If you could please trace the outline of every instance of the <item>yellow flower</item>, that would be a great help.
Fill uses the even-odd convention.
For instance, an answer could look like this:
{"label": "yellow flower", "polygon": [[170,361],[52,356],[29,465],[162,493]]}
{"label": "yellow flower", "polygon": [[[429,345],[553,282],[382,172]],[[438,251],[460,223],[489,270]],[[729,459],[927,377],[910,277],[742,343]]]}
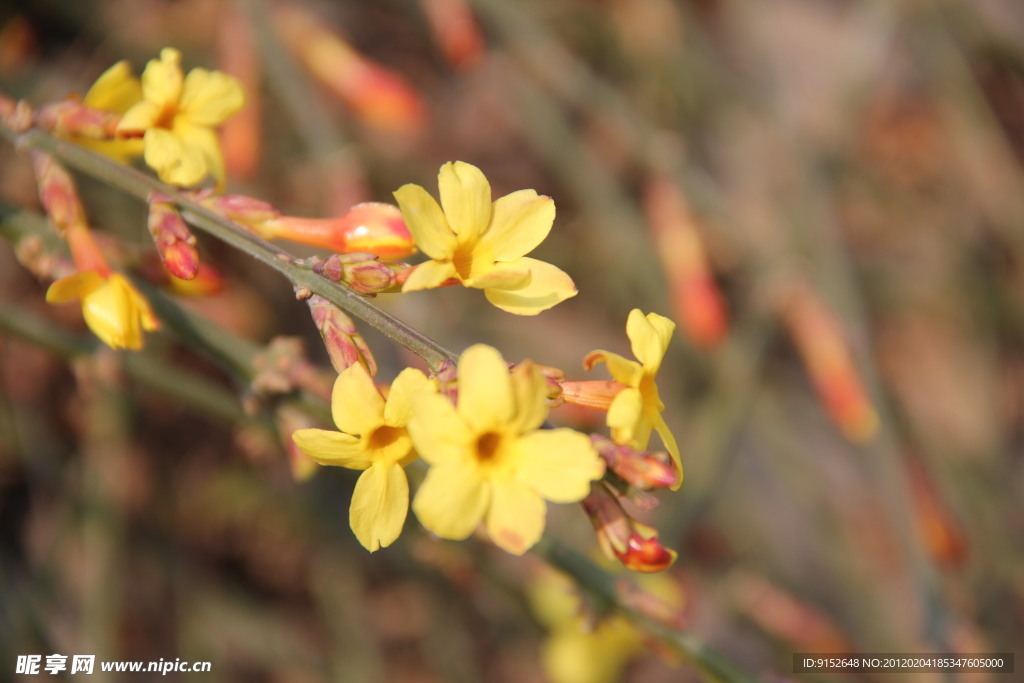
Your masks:
{"label": "yellow flower", "polygon": [[522,554],[540,539],[545,524],[546,500],[566,503],[582,500],[590,490],[590,482],[602,476],[604,467],[587,436],[570,429],[539,429],[547,416],[547,383],[530,363],[521,364],[511,373],[497,349],[477,344],[464,352],[458,364],[458,407],[439,394],[419,398],[408,429],[419,454],[432,465],[413,502],[413,509],[424,526],[441,537],[458,540],[468,537],[484,518],[489,535],[498,546],[513,554]]}
{"label": "yellow flower", "polygon": [[364,471],[356,483],[350,506],[350,525],[360,543],[371,552],[390,545],[400,536],[409,506],[409,487],[403,467],[417,458],[406,428],[415,395],[432,388],[432,384],[420,370],[407,368],[394,380],[386,401],[377,389],[366,368],[358,362],[340,374],[334,386],[332,397],[332,415],[340,432],[317,429],[301,429],[293,432],[293,442],[317,463]]}
{"label": "yellow flower", "polygon": [[[83,104],[90,108],[123,114],[142,99],[142,89],[138,80],[132,73],[127,61],[121,60],[106,70],[91,87],[83,99]],[[78,143],[123,163],[143,153],[143,141],[139,139],[93,140],[79,137]]]}
{"label": "yellow flower", "polygon": [[240,109],[244,102],[242,87],[236,79],[221,72],[195,68],[183,79],[180,63],[180,52],[172,48],[164,48],[159,59],[150,60],[142,76],[141,87],[142,98],[124,114],[118,128],[121,133],[144,133],[144,159],[166,183],[185,186],[197,183],[210,173],[216,179],[219,187],[223,186],[225,178],[224,164],[218,140],[213,128]]}
{"label": "yellow flower", "polygon": [[676,325],[665,317],[652,313],[646,316],[638,309],[633,309],[629,315],[626,327],[633,353],[639,362],[629,360],[617,354],[602,350],[591,351],[584,360],[584,367],[589,371],[597,362],[605,362],[613,379],[627,387],[615,396],[608,411],[607,422],[615,442],[641,450],[646,449],[652,430],[656,430],[670,454],[679,476],[673,490],[678,489],[682,482],[682,465],[677,443],[661,415],[664,405],[660,399],[655,379]]}
{"label": "yellow flower", "polygon": [[437,287],[452,278],[469,287],[483,289],[489,301],[503,310],[520,315],[535,315],[577,294],[574,283],[563,271],[547,263],[524,256],[542,242],[550,231],[555,217],[554,201],[531,190],[519,190],[492,202],[490,185],[480,169],[463,162],[449,162],[441,167],[439,174],[440,205],[420,186],[409,183],[393,193],[417,245],[431,260],[417,266],[403,287],[404,292]]}
{"label": "yellow flower", "polygon": [[94,269],[70,275],[54,282],[47,291],[46,300],[51,303],[63,303],[76,299],[81,299],[84,319],[93,333],[109,346],[115,349],[124,348],[136,350],[143,346],[143,330],[151,331],[157,329],[158,323],[147,301],[124,276],[117,273],[102,275]]}

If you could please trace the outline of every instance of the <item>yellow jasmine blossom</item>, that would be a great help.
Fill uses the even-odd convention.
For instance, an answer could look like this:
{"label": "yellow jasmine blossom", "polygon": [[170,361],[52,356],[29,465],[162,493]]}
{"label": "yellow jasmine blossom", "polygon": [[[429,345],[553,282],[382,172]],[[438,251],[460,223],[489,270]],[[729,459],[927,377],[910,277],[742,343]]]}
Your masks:
{"label": "yellow jasmine blossom", "polygon": [[195,68],[184,79],[180,65],[181,53],[174,48],[163,48],[159,59],[150,60],[142,76],[141,85],[142,100],[133,105],[123,116],[118,128],[121,133],[144,133],[144,159],[166,183],[185,186],[199,183],[208,173],[216,179],[219,187],[223,186],[225,179],[224,163],[218,139],[213,128],[239,110],[245,101],[242,87],[236,79],[221,72]]}
{"label": "yellow jasmine blossom", "polygon": [[617,394],[609,407],[607,422],[615,442],[641,450],[646,449],[653,429],[657,431],[670,455],[679,476],[673,490],[678,489],[682,482],[682,470],[680,454],[675,439],[661,415],[664,405],[660,399],[655,379],[676,325],[669,319],[654,313],[645,316],[639,309],[633,309],[629,314],[626,328],[633,353],[639,362],[629,360],[617,354],[602,350],[591,351],[584,360],[584,367],[589,370],[598,362],[605,362],[613,379],[627,387]]}
{"label": "yellow jasmine blossom", "polygon": [[394,380],[386,400],[378,390],[364,365],[356,363],[340,374],[334,385],[332,397],[332,415],[340,432],[312,428],[296,430],[292,437],[296,445],[319,464],[339,466],[363,471],[356,484],[350,507],[350,525],[360,543],[371,552],[390,545],[400,536],[409,506],[409,487],[403,467],[417,458],[406,428],[415,395],[433,389],[433,383],[419,370],[407,368]]}
{"label": "yellow jasmine blossom", "polygon": [[434,288],[453,278],[465,286],[482,289],[490,302],[503,310],[520,315],[534,315],[575,295],[577,291],[571,278],[555,266],[526,256],[546,238],[554,222],[555,208],[553,200],[532,190],[519,190],[492,202],[490,185],[480,169],[465,162],[449,162],[442,166],[438,176],[440,204],[421,186],[406,184],[393,193],[417,245],[431,260],[417,266],[403,286],[403,292]]}
{"label": "yellow jasmine blossom", "polygon": [[143,346],[143,330],[151,331],[157,329],[158,322],[147,301],[124,276],[117,273],[103,275],[95,269],[76,273],[55,281],[47,291],[46,300],[51,303],[64,303],[77,299],[81,300],[84,319],[93,333],[109,346],[115,349],[125,348],[135,350]]}
{"label": "yellow jasmine blossom", "polygon": [[413,510],[425,527],[441,537],[458,540],[468,537],[483,519],[493,542],[510,553],[522,554],[539,540],[545,526],[546,500],[566,503],[582,500],[590,490],[590,482],[601,477],[605,468],[587,436],[570,429],[539,429],[547,416],[547,382],[529,362],[521,364],[511,373],[497,349],[477,344],[464,352],[458,363],[458,407],[439,394],[421,397],[415,406],[408,430],[421,457],[432,465],[413,502]]}
{"label": "yellow jasmine blossom", "polygon": [[[138,79],[132,74],[128,61],[122,60],[107,69],[90,88],[83,99],[83,104],[90,108],[123,114],[142,99],[142,89]],[[76,140],[80,144],[123,163],[143,153],[143,140],[135,138],[108,140],[93,140],[81,138]]]}

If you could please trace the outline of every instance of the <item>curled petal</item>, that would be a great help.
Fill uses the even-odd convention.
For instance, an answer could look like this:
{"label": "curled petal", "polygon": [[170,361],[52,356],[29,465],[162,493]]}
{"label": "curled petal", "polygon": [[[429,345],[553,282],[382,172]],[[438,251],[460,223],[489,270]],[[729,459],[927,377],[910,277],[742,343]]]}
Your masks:
{"label": "curled petal", "polygon": [[350,508],[350,525],[357,538],[366,549],[373,552],[394,542],[401,533],[409,508],[409,491],[407,477],[402,467],[396,464],[375,463],[359,477],[353,493]]}
{"label": "curled petal", "polygon": [[222,72],[196,68],[185,77],[179,104],[181,110],[191,123],[201,126],[216,126],[238,111],[244,104],[244,93],[241,85],[237,79]]}
{"label": "curled petal", "polygon": [[433,260],[441,261],[451,258],[455,251],[456,239],[438,203],[420,186],[413,184],[406,184],[393,193],[408,227],[418,248]]}
{"label": "curled petal", "polygon": [[453,278],[457,274],[453,265],[450,261],[426,261],[413,268],[402,288],[402,292],[409,292],[440,287],[447,280]]}
{"label": "curled petal", "polygon": [[489,491],[474,469],[457,464],[441,464],[431,468],[415,497],[412,507],[420,522],[428,529],[439,536],[454,540],[460,540],[469,536],[482,520],[490,499]]}
{"label": "curled petal", "polygon": [[590,482],[603,476],[605,468],[588,436],[570,429],[563,428],[551,430],[539,430],[520,439],[517,444],[519,455],[517,462],[517,477],[546,499],[561,503],[575,502],[583,499],[590,492]]}
{"label": "curled petal", "polygon": [[481,245],[485,245],[492,250],[495,260],[501,262],[513,261],[526,255],[538,246],[549,234],[555,218],[555,206],[553,200],[549,197],[539,195],[533,190],[520,190],[500,198],[494,202],[493,213],[490,226],[480,239]]}
{"label": "curled petal", "polygon": [[478,433],[500,428],[513,418],[516,410],[508,366],[498,351],[492,347],[481,344],[477,344],[466,350],[460,358],[458,365],[458,377],[459,387],[458,408],[461,418]]}
{"label": "curled petal", "polygon": [[322,465],[339,466],[356,470],[364,470],[371,466],[372,461],[363,445],[357,437],[333,431],[311,428],[295,430],[292,435],[293,442],[309,457]]}
{"label": "curled petal", "polygon": [[591,370],[595,364],[602,362],[607,364],[609,372],[615,381],[628,386],[637,387],[643,375],[643,368],[639,363],[625,358],[615,353],[602,350],[597,350],[589,353],[584,359],[583,364],[586,371]]}
{"label": "curled petal", "polygon": [[496,478],[491,481],[491,501],[487,512],[486,525],[488,533],[495,544],[512,554],[521,555],[540,539],[545,525],[546,505],[544,499],[528,486],[514,479]]}
{"label": "curled petal", "polygon": [[577,294],[577,290],[569,275],[549,263],[526,257],[510,262],[511,266],[528,268],[531,276],[528,284],[521,288],[510,290],[489,289],[485,291],[488,300],[494,305],[508,312],[520,315],[535,315]]}
{"label": "curled petal", "polygon": [[458,237],[460,242],[469,242],[477,239],[487,226],[491,217],[491,188],[485,176],[476,166],[460,161],[444,163],[439,172],[438,179],[441,204],[448,224]]}
{"label": "curled petal", "polygon": [[334,385],[332,393],[332,413],[334,421],[340,430],[355,436],[367,436],[383,423],[384,400],[363,363],[355,363],[339,375]]}
{"label": "curled petal", "polygon": [[643,364],[645,373],[651,375],[655,374],[659,368],[668,347],[669,342],[676,326],[671,320],[652,312],[646,316],[638,309],[633,309],[628,316],[626,328],[634,356]]}

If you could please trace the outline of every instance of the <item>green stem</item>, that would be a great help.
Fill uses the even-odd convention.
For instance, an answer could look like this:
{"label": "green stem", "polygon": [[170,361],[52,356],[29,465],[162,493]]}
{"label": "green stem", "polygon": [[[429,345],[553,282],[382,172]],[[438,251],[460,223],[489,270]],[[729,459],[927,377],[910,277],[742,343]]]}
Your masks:
{"label": "green stem", "polygon": [[305,287],[375,328],[383,334],[423,358],[432,369],[445,360],[455,360],[458,356],[428,337],[395,318],[344,285],[326,280],[299,263],[294,255],[247,231],[242,227],[199,204],[172,187],[66,140],[59,139],[43,131],[34,129],[21,134],[14,133],[4,125],[0,125],[0,133],[21,149],[37,149],[50,154],[68,166],[113,186],[144,201],[154,189],[161,192],[179,207],[185,220],[197,228],[243,252],[280,273],[294,285]]}

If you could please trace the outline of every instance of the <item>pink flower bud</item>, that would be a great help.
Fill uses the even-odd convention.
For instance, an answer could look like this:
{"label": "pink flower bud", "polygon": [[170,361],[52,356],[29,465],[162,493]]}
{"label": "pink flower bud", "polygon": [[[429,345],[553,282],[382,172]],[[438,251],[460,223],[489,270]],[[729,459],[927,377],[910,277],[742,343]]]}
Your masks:
{"label": "pink flower bud", "polygon": [[664,571],[673,564],[677,556],[676,552],[661,546],[656,529],[642,524],[629,516],[615,495],[603,484],[594,484],[591,489],[591,493],[581,502],[594,528],[601,548],[610,559],[616,559],[630,570],[645,573]]}
{"label": "pink flower bud", "polygon": [[356,363],[361,362],[366,366],[371,375],[375,375],[377,370],[376,362],[368,346],[360,335],[351,319],[337,307],[319,295],[313,294],[306,299],[312,315],[314,323],[322,337],[334,369],[339,373]]}
{"label": "pink flower bud", "polygon": [[75,183],[65,168],[49,154],[34,150],[30,152],[41,202],[54,228],[62,235],[73,225],[86,225],[85,213],[79,197]]}
{"label": "pink flower bud", "polygon": [[67,99],[61,102],[45,105],[37,111],[35,121],[38,126],[61,136],[84,138],[94,140],[110,140],[117,137],[117,126],[121,116],[117,114],[88,107],[76,99]]}
{"label": "pink flower bud", "polygon": [[641,490],[648,490],[654,488],[671,488],[678,483],[679,475],[667,453],[663,452],[638,451],[626,445],[619,445],[601,435],[593,434],[591,439],[598,452],[605,461],[609,469],[614,472],[631,486]]}
{"label": "pink flower bud", "polygon": [[148,227],[163,265],[172,276],[185,280],[191,280],[199,273],[199,259],[195,237],[191,232],[175,206],[164,194],[155,191],[150,193],[148,200],[149,206]]}

